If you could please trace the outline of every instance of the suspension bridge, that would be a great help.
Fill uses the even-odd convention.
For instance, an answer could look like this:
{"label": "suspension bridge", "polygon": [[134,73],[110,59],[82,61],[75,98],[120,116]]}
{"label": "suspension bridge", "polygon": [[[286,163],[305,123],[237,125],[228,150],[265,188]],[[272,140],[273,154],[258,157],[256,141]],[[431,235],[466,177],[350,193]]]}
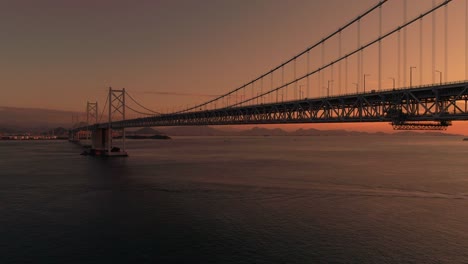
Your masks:
{"label": "suspension bridge", "polygon": [[[408,19],[407,0],[403,1],[402,19],[392,18],[385,31],[383,29],[385,7],[395,1],[381,0],[338,29],[289,59],[247,83],[222,95],[216,96],[202,103],[167,113],[154,111],[135,100],[126,90],[109,88],[107,100],[99,116],[97,102],[87,103],[86,124],[73,127],[70,131],[71,140],[76,140],[80,131],[90,131],[93,149],[105,155],[126,155],[125,144],[125,128],[138,127],[262,124],[313,123],[389,122],[396,130],[442,130],[450,126],[452,121],[468,120],[468,81],[448,79],[449,35],[449,9],[453,2],[465,2],[464,40],[465,71],[468,71],[468,0],[433,1],[431,6]],[[113,131],[120,131],[123,141],[123,150],[113,151],[112,145]],[[370,25],[376,34],[365,34],[369,41],[363,42],[363,28]],[[378,81],[376,87],[366,90],[366,82],[371,76]],[[392,87],[384,87],[383,79],[392,79]],[[384,73],[393,72],[394,77],[384,77]],[[139,116],[128,118],[128,112]],[[368,73],[369,68],[377,73],[372,75]],[[104,114],[108,115],[105,122],[101,122]],[[441,23],[436,21],[439,16],[443,18]],[[460,36],[454,36],[459,42]]]}

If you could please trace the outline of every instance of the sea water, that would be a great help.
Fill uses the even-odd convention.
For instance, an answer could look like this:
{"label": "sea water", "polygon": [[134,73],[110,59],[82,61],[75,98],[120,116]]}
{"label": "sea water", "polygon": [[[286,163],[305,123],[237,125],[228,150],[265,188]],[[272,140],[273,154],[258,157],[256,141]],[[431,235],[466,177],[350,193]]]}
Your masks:
{"label": "sea water", "polygon": [[65,141],[0,141],[0,263],[468,263],[468,142],[463,142],[460,137],[366,136],[319,137],[177,137],[171,140],[129,140],[127,144],[128,158],[99,158],[79,155],[83,148]]}

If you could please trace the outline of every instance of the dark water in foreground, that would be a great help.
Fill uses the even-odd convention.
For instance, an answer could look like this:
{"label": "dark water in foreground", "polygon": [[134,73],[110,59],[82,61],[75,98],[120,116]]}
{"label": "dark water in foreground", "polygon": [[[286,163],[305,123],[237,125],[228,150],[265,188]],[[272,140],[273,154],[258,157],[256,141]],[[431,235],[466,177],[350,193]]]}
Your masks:
{"label": "dark water in foreground", "polygon": [[287,137],[235,138],[178,138],[168,141],[133,141],[129,143],[130,158],[104,159],[79,156],[80,148],[67,142],[0,142],[0,263],[468,263],[468,144],[455,137]]}

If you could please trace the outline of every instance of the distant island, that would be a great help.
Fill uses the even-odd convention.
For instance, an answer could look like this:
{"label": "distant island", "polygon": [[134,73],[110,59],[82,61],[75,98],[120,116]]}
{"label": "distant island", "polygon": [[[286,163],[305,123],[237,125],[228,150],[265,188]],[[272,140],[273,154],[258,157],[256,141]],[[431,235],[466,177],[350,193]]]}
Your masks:
{"label": "distant island", "polygon": [[208,126],[189,126],[185,127],[171,127],[161,128],[160,131],[166,135],[175,136],[452,136],[465,137],[465,135],[445,133],[437,131],[427,131],[423,132],[409,131],[404,131],[392,133],[376,132],[366,132],[342,130],[320,130],[312,128],[306,129],[301,128],[293,131],[287,131],[280,128],[271,128],[255,127],[247,130],[221,129],[215,128]]}
{"label": "distant island", "polygon": [[126,132],[126,138],[129,139],[171,139],[169,136],[165,135],[165,134],[153,129],[150,127],[144,127],[146,128],[142,128],[135,131],[130,131]]}

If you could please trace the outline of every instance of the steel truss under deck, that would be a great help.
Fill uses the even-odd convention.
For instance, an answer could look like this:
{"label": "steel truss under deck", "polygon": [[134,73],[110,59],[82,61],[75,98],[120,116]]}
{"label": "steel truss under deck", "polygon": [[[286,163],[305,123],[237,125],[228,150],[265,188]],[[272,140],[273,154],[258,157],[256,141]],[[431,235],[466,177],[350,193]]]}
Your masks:
{"label": "steel truss under deck", "polygon": [[[121,121],[112,122],[112,128],[162,126],[230,125],[245,124],[276,124],[299,123],[333,123],[356,122],[389,122],[397,129],[414,129],[418,127],[428,129],[439,126],[443,128],[449,125],[451,121],[460,120],[468,120],[468,82],[449,83],[436,86],[428,86],[405,89],[378,91],[373,90],[366,93],[354,94],[332,97],[327,97],[275,103],[225,108],[184,113],[159,115],[155,116]],[[93,126],[103,128],[107,127],[107,122]]]}

